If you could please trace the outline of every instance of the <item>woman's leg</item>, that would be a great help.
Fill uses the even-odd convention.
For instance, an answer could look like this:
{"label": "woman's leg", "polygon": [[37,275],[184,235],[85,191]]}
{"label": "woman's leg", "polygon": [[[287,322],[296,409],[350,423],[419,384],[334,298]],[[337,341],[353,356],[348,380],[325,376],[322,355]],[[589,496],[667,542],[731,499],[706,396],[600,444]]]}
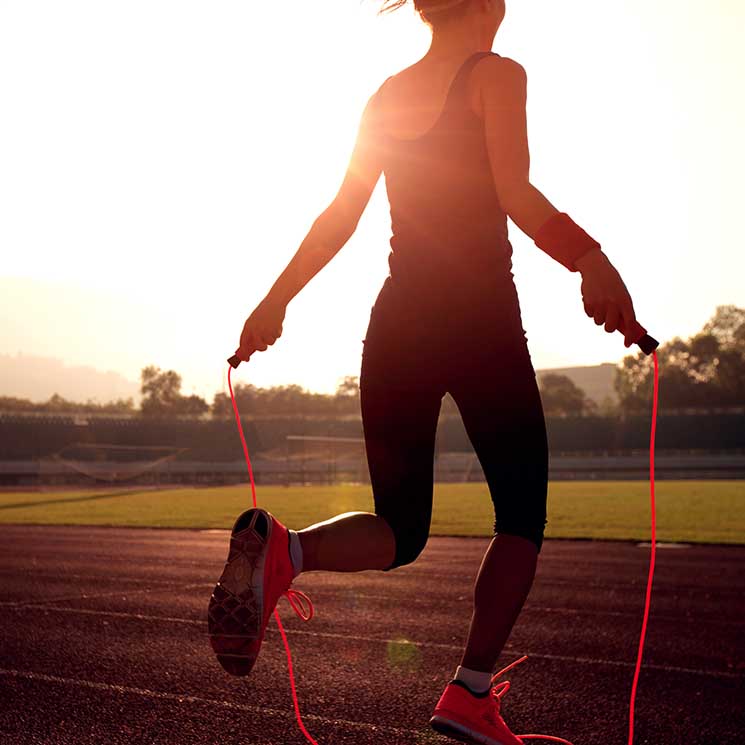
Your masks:
{"label": "woman's leg", "polygon": [[495,508],[494,536],[484,555],[474,587],[474,606],[465,650],[460,665],[473,670],[492,673],[532,586],[546,522],[548,451],[542,406],[534,373],[525,353],[487,355],[479,363],[478,383],[472,378],[451,391],[461,412],[466,430],[482,465]]}
{"label": "woman's leg", "polygon": [[347,572],[374,569],[386,571],[414,561],[426,544],[431,520],[435,437],[444,388],[435,380],[438,370],[427,365],[427,341],[414,325],[401,323],[398,327],[384,321],[388,306],[380,306],[373,310],[363,353],[360,381],[360,399],[366,451],[376,512],[348,512],[298,531],[303,551],[303,571],[318,570]]}
{"label": "woman's leg", "polygon": [[474,605],[466,647],[459,665],[476,671],[493,673],[496,662],[504,647],[531,588],[536,569],[538,550],[534,543],[522,537],[503,533],[495,536],[486,551],[479,570],[474,589]]}
{"label": "woman's leg", "polygon": [[310,526],[298,532],[303,554],[302,571],[323,570],[327,571],[350,572],[377,569],[383,570],[392,564],[395,556],[395,539],[391,528],[383,518],[369,512],[348,512]]}
{"label": "woman's leg", "polygon": [[347,512],[297,532],[303,551],[303,571],[319,570],[344,572],[377,569],[385,571],[414,561],[426,544],[431,520],[435,436],[442,394],[423,385],[417,390],[399,389],[378,383],[361,386],[361,404],[367,456],[376,514],[365,512]]}

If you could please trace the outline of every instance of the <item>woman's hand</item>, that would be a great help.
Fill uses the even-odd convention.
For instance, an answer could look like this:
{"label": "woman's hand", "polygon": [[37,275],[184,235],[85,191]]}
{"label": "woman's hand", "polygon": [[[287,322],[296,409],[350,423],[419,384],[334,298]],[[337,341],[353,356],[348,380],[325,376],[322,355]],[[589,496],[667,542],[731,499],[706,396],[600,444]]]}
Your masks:
{"label": "woman's hand", "polygon": [[597,325],[605,325],[605,330],[610,333],[619,330],[624,334],[626,348],[637,341],[645,332],[636,320],[632,300],[624,283],[618,272],[602,251],[595,250],[589,252],[576,261],[575,265],[582,275],[581,293],[586,314],[593,319]]}
{"label": "woman's hand", "polygon": [[264,351],[282,335],[282,326],[286,310],[286,304],[274,300],[267,296],[256,308],[245,322],[241,335],[239,347],[236,351],[237,356],[243,361],[248,361],[251,354],[256,351]]}

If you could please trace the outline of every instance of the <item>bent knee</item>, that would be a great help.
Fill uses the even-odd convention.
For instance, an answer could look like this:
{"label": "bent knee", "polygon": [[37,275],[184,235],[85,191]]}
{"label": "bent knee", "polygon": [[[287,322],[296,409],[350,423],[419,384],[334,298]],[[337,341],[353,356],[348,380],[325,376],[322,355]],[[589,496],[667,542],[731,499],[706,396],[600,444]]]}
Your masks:
{"label": "bent knee", "polygon": [[543,544],[546,526],[548,522],[545,496],[516,508],[512,505],[495,507],[494,534],[508,534],[524,538],[532,542],[540,553]]}
{"label": "bent knee", "polygon": [[395,554],[393,563],[383,571],[389,571],[398,567],[413,563],[425,548],[428,538],[428,534],[417,533],[392,525],[395,539]]}
{"label": "bent knee", "polygon": [[507,534],[523,538],[531,542],[536,546],[538,553],[542,552],[541,551],[544,539],[545,527],[548,521],[544,520],[543,524],[535,525],[531,525],[526,523],[517,525],[497,522],[494,527],[494,535],[501,534]]}

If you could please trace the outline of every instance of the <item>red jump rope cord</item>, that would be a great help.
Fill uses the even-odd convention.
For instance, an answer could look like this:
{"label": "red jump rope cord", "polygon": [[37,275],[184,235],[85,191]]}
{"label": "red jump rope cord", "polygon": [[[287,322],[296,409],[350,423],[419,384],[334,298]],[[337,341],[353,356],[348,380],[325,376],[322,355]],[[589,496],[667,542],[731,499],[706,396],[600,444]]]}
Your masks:
{"label": "red jump rope cord", "polygon": [[650,452],[650,488],[651,510],[651,554],[644,614],[636,667],[633,681],[630,705],[629,732],[628,745],[633,745],[634,719],[634,710],[636,690],[638,680],[649,610],[655,561],[656,539],[655,494],[654,461],[656,424],[658,407],[658,387],[659,369],[657,352],[653,351],[654,371],[653,404],[649,454]]}
{"label": "red jump rope cord", "polygon": [[[651,555],[644,614],[637,659],[631,694],[628,745],[633,745],[634,708],[637,684],[641,663],[650,603],[655,561],[656,535],[655,501],[654,488],[654,458],[656,425],[658,405],[658,381],[659,373],[657,352],[653,353],[654,369],[653,407],[650,442],[650,482],[651,504]],[[301,719],[295,686],[290,649],[277,609],[275,607],[274,614],[286,650],[291,687],[295,711],[299,727],[308,740],[315,745],[319,745],[307,731]],[[257,506],[255,487],[249,455],[231,383],[231,366],[228,370],[228,382],[233,407],[248,468],[252,491],[253,507]],[[569,741],[557,737],[534,734],[516,736],[522,739],[543,739],[573,745]]]}
{"label": "red jump rope cord", "polygon": [[[318,745],[317,741],[308,733],[301,719],[297,697],[290,649],[285,632],[281,623],[278,608],[275,607],[274,614],[285,648],[288,661],[288,665],[291,688],[296,716],[299,727],[308,740],[314,745]],[[253,506],[257,507],[256,493],[252,469],[247,446],[242,427],[241,422],[232,387],[231,378],[231,365],[228,368],[228,383],[233,407],[246,460],[252,489]]]}

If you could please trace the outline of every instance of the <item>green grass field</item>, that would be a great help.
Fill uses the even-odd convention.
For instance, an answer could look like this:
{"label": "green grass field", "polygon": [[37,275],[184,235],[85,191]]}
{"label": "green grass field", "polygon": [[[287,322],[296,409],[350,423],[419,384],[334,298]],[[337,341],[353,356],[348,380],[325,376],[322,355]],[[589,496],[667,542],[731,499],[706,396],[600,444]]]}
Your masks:
{"label": "green grass field", "polygon": [[[61,491],[7,492],[0,494],[0,523],[50,524],[198,528],[229,528],[239,512],[253,505],[250,484],[235,486],[207,488],[109,488]],[[560,481],[550,483],[546,538],[575,538],[648,540],[650,536],[650,499],[648,482]],[[656,484],[656,521],[658,541],[745,544],[745,481],[661,481]],[[346,511],[374,511],[371,487],[346,485],[297,487],[257,486],[257,504],[273,513],[292,529],[299,529]],[[493,525],[493,510],[486,483],[453,484],[435,484],[431,535],[490,537]]]}

